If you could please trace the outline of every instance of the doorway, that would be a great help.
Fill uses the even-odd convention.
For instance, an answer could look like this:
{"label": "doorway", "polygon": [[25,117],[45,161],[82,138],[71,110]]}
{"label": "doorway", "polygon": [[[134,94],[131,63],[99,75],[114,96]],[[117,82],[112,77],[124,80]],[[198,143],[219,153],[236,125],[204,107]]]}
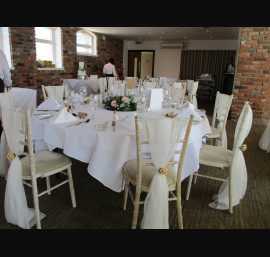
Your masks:
{"label": "doorway", "polygon": [[143,79],[147,76],[152,77],[154,76],[154,66],[155,50],[128,50],[128,77],[137,77],[141,79]]}

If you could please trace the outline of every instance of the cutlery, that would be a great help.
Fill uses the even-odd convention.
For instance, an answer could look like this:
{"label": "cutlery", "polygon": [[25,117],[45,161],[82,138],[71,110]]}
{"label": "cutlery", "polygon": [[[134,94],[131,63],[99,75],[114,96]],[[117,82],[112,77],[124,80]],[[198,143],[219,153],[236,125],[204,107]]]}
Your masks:
{"label": "cutlery", "polygon": [[36,111],[60,111],[58,110],[42,110],[36,109]]}
{"label": "cutlery", "polygon": [[[88,119],[84,121],[81,121],[77,123],[74,123],[74,124],[68,125],[66,127],[76,126],[82,124],[82,123],[88,123],[90,121],[90,119]],[[92,119],[91,120],[92,120]]]}

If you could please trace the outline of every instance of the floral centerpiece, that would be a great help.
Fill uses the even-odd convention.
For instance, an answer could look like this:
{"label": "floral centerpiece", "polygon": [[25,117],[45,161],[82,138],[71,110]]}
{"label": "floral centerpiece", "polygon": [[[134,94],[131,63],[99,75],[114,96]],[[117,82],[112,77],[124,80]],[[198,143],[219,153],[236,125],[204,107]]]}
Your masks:
{"label": "floral centerpiece", "polygon": [[104,106],[105,109],[115,111],[113,110],[120,111],[136,111],[137,109],[137,101],[135,97],[123,96],[108,96],[110,97],[105,97],[102,102],[103,102]]}

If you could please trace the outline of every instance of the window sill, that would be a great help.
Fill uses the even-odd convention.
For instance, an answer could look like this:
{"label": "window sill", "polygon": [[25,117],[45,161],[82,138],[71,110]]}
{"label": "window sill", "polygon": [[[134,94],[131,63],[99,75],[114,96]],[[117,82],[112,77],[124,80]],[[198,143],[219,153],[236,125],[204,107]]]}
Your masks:
{"label": "window sill", "polygon": [[64,70],[64,68],[38,68],[38,70]]}
{"label": "window sill", "polygon": [[77,55],[88,56],[94,57],[98,57],[98,55],[97,54],[93,54],[81,53],[77,52]]}

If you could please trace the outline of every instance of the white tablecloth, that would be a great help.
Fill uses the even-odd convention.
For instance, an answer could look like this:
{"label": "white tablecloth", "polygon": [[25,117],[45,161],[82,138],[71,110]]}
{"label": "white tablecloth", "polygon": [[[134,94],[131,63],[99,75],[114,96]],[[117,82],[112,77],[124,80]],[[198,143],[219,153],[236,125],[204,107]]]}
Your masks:
{"label": "white tablecloth", "polygon": [[68,91],[74,90],[76,92],[74,93],[79,93],[80,86],[81,87],[86,87],[87,89],[87,96],[91,95],[89,94],[94,94],[98,93],[99,89],[99,84],[97,79],[93,78],[93,79],[82,80],[76,79],[67,79],[63,80],[63,85],[67,84],[67,87]]}
{"label": "white tablecloth", "polygon": [[[94,127],[97,122],[112,121],[113,112],[99,107],[96,113],[96,120],[76,126],[66,127],[60,124],[50,124],[48,119],[40,120],[33,115],[32,120],[33,139],[35,140],[36,151],[48,149],[51,150],[57,147],[63,149],[63,153],[71,157],[88,164],[88,172],[107,187],[116,192],[121,192],[124,188],[124,179],[122,169],[124,163],[128,160],[136,159],[136,136],[134,126],[130,126],[131,129],[124,125],[126,121],[117,124],[115,132],[107,131],[95,131]],[[186,158],[184,163],[182,180],[199,169],[199,152],[202,145],[202,138],[206,133],[211,133],[211,129],[206,116],[201,122],[192,126],[189,143],[187,149]],[[74,114],[80,111],[89,113],[89,106],[77,104]],[[131,120],[134,119],[134,112],[118,112],[120,121],[124,117],[128,116]]]}
{"label": "white tablecloth", "polygon": [[23,108],[21,109],[29,108],[32,110],[36,109],[37,105],[37,91],[32,89],[24,88],[13,87],[11,90],[13,104],[15,108]]}

